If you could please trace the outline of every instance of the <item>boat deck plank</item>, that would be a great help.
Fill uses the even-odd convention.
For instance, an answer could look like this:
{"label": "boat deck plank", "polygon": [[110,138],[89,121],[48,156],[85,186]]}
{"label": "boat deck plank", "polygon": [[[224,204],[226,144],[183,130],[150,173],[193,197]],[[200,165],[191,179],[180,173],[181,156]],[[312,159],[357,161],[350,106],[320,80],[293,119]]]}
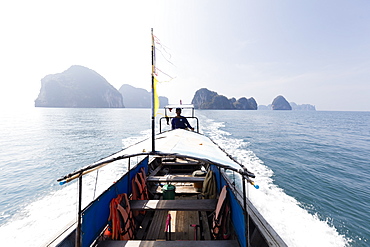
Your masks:
{"label": "boat deck plank", "polygon": [[208,218],[206,212],[203,211],[199,213],[201,213],[201,220],[203,231],[203,236],[204,240],[211,240],[211,234],[209,229],[210,229],[208,221]]}
{"label": "boat deck plank", "polygon": [[235,240],[221,240],[199,241],[193,241],[195,240],[189,241],[142,241],[138,240],[122,241],[115,241],[109,240],[111,241],[104,241],[99,243],[97,247],[152,247],[150,246],[157,247],[186,247],[191,246],[214,247],[234,247],[239,246],[238,242]]}
{"label": "boat deck plank", "polygon": [[177,211],[214,211],[216,207],[217,201],[216,199],[204,199],[200,200],[130,200],[130,206],[131,210],[156,210]]}
{"label": "boat deck plank", "polygon": [[136,234],[136,238],[139,239],[145,239],[146,235],[147,235],[148,229],[149,226],[152,221],[154,215],[154,211],[147,211],[143,220],[141,224],[141,228],[139,228]]}
{"label": "boat deck plank", "polygon": [[[178,211],[176,217],[176,221],[179,222],[183,222],[180,224],[176,224],[175,237],[176,240],[199,240],[200,238],[200,231],[199,227],[193,227],[190,225],[194,225],[199,226],[199,219],[198,212],[196,211]],[[196,232],[196,236],[198,237],[195,237],[195,230]]]}
{"label": "boat deck plank", "polygon": [[151,176],[147,178],[147,182],[204,182],[205,177],[200,177],[182,176],[173,175],[171,176]]}
{"label": "boat deck plank", "polygon": [[183,165],[189,165],[191,166],[200,165],[199,162],[164,162],[161,164],[166,165],[176,166]]}
{"label": "boat deck plank", "polygon": [[166,218],[168,214],[168,211],[156,211],[153,217],[152,223],[149,229],[148,230],[146,238],[148,240],[165,240],[165,236],[164,232],[165,228]]}

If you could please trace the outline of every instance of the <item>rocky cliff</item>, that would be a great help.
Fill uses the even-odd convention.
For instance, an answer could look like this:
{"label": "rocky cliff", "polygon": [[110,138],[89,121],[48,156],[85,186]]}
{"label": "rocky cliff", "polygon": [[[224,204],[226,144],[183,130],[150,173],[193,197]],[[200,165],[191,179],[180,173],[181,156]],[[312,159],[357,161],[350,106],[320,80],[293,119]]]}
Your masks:
{"label": "rocky cliff", "polygon": [[252,97],[248,99],[244,97],[243,97],[239,99],[234,103],[235,108],[241,110],[256,110],[257,108],[257,103],[253,97]]}
{"label": "rocky cliff", "polygon": [[40,92],[35,102],[36,107],[77,107],[85,108],[120,108],[124,107],[123,103],[122,96],[112,85],[107,82],[107,80],[96,72],[88,68],[82,66],[74,65],[62,73],[54,74],[45,76],[41,81],[41,87]]}
{"label": "rocky cliff", "polygon": [[218,95],[217,93],[204,88],[201,89],[197,90],[192,100],[192,104],[194,105],[195,109],[209,109],[210,105],[210,102],[212,102],[213,98]]}
{"label": "rocky cliff", "polygon": [[[119,91],[123,97],[123,102],[126,108],[151,108],[152,100],[152,94],[146,90],[145,89],[137,88],[127,84],[125,84],[120,87]],[[168,105],[168,98],[160,96],[159,97],[160,107],[164,107],[164,106]]]}
{"label": "rocky cliff", "polygon": [[271,107],[272,107],[272,110],[292,110],[292,108],[288,101],[282,96],[280,95],[273,100]]}
{"label": "rocky cliff", "polygon": [[234,98],[229,99],[222,95],[218,95],[218,93],[211,91],[205,88],[197,90],[193,98],[192,103],[196,109],[229,109],[252,110],[257,110],[257,104],[254,98],[248,98],[243,97],[237,100]]}

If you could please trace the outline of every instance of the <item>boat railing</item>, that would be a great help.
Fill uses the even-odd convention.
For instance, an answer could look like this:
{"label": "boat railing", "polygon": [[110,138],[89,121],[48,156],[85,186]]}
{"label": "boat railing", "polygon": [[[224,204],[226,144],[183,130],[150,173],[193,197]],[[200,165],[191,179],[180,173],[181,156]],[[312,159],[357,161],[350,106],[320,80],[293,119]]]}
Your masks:
{"label": "boat railing", "polygon": [[[243,165],[236,161],[235,162],[241,166],[239,167],[234,167],[227,164],[223,164],[204,158],[196,157],[192,155],[185,155],[177,153],[169,153],[156,151],[154,152],[145,152],[130,154],[124,154],[117,153],[112,157],[108,157],[101,160],[79,170],[71,173],[57,180],[62,184],[67,183],[73,181],[74,179],[78,179],[78,212],[76,234],[76,239],[81,239],[82,225],[83,220],[82,219],[84,210],[82,208],[82,177],[87,174],[100,168],[119,160],[129,159],[128,165],[130,162],[130,158],[142,156],[142,157],[148,157],[154,158],[161,157],[174,158],[178,158],[186,160],[196,160],[204,164],[214,165],[215,167],[226,169],[226,170],[240,174],[242,182],[242,189],[243,207],[245,210],[247,203],[246,192],[246,188],[245,184],[249,183],[255,186],[253,181],[250,179],[255,177],[253,173],[249,172]],[[131,170],[138,168],[130,168],[130,164],[127,173],[130,174]],[[130,179],[128,178],[126,182],[129,183]],[[228,157],[232,158],[231,156]]]}
{"label": "boat railing", "polygon": [[227,169],[238,173],[243,176],[247,178],[253,178],[256,176],[247,170],[242,164],[238,163],[241,167],[238,169],[234,167],[227,165],[221,164],[207,159],[203,159],[198,157],[186,155],[182,155],[177,153],[151,152],[142,152],[142,153],[118,155],[112,158],[106,158],[94,163],[79,170],[73,172],[58,179],[57,181],[62,185],[64,184],[80,178],[85,175],[91,172],[101,168],[116,161],[130,158],[140,156],[146,156],[169,157],[173,157],[185,159],[202,161],[204,163],[212,164],[221,168]]}
{"label": "boat railing", "polygon": [[[258,229],[261,235],[269,244],[269,246],[273,246],[286,247],[287,245],[284,241],[272,227],[255,207],[250,200],[248,191],[249,189],[248,183],[252,185],[256,188],[258,188],[245,172],[241,170],[238,172],[233,169],[230,169],[226,167],[224,168],[215,164],[211,164],[216,167],[216,170],[222,175],[222,179],[220,177],[218,188],[222,188],[221,181],[223,179],[226,184],[230,186],[227,188],[231,190],[240,206],[238,213],[236,213],[237,217],[241,216],[244,212],[245,221],[249,230],[245,232],[245,239],[241,238],[240,241],[242,242],[246,241],[246,246],[251,246],[247,243],[253,242],[260,237],[256,235],[256,233],[253,229]],[[250,226],[251,221],[253,221],[255,226],[259,226],[255,228]],[[238,210],[235,206],[233,210]],[[243,233],[239,232],[240,236]],[[235,229],[238,231],[241,229]],[[210,169],[214,171],[215,169]]]}
{"label": "boat railing", "polygon": [[177,104],[172,104],[164,107],[165,115],[165,117],[161,117],[159,121],[160,134],[161,132],[162,134],[162,124],[165,119],[166,125],[171,125],[171,121],[174,117],[168,115],[173,109],[177,109],[179,108],[187,111],[187,116],[183,116],[183,118],[190,119],[195,119],[196,123],[196,128],[193,129],[197,130],[195,131],[199,133],[199,120],[196,116],[195,118],[195,109],[194,105],[190,104],[181,104],[175,105]]}

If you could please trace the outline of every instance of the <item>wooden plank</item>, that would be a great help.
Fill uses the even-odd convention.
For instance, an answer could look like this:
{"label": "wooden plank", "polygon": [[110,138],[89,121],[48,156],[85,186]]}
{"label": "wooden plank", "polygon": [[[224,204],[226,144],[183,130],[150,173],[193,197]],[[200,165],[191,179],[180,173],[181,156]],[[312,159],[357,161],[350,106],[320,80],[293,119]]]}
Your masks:
{"label": "wooden plank", "polygon": [[202,235],[203,233],[204,240],[212,240],[211,235],[210,229],[208,221],[208,218],[206,212],[202,211],[201,214],[201,219],[203,231]]}
{"label": "wooden plank", "polygon": [[136,237],[138,239],[145,239],[145,236],[147,232],[147,229],[149,225],[153,218],[154,212],[155,211],[150,211],[146,212],[145,216],[142,222],[140,227],[137,232]]}
{"label": "wooden plank", "polygon": [[[187,224],[184,226],[187,227],[187,239],[185,240],[198,240],[200,235],[199,223],[199,219],[198,212],[196,211],[189,211],[185,212],[185,215],[187,219]],[[194,227],[191,225],[196,225],[196,227]]]}
{"label": "wooden plank", "polygon": [[148,240],[155,240],[160,239],[160,232],[164,232],[164,228],[166,217],[168,213],[167,211],[156,211],[154,215],[153,219],[149,228],[148,231],[146,238]]}
{"label": "wooden plank", "polygon": [[157,168],[150,173],[149,176],[153,176],[157,174],[163,167],[163,166],[161,163]]}
{"label": "wooden plank", "polygon": [[168,215],[168,211],[163,211],[163,213],[161,217],[159,222],[157,222],[153,221],[153,224],[157,224],[159,225],[157,233],[157,240],[166,240],[165,230],[167,217]]}
{"label": "wooden plank", "polygon": [[217,199],[204,199],[202,200],[130,200],[130,206],[131,210],[157,210],[178,211],[214,211],[217,203]]}
{"label": "wooden plank", "polygon": [[237,240],[223,240],[201,241],[142,241],[138,240],[122,241],[116,241],[111,240],[107,241],[99,242],[98,247],[144,247],[142,246],[149,247],[186,247],[190,246],[213,247],[238,247],[239,245]]}
{"label": "wooden plank", "polygon": [[187,163],[183,162],[162,162],[163,165],[170,165],[174,166],[183,165],[193,165],[191,166],[197,165],[201,165],[197,162],[185,162]]}
{"label": "wooden plank", "polygon": [[175,230],[175,239],[178,240],[183,240],[184,238],[185,227],[184,229],[185,222],[184,224],[185,218],[185,211],[178,211],[176,215],[176,222],[177,222]]}
{"label": "wooden plank", "polygon": [[147,182],[204,182],[205,177],[195,177],[183,176],[172,175],[168,176],[151,176],[147,178]]}

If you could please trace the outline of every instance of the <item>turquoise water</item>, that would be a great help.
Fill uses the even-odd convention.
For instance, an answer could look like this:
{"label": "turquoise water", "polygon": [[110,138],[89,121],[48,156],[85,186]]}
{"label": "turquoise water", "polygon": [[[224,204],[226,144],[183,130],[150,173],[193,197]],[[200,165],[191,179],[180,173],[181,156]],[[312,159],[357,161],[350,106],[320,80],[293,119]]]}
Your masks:
{"label": "turquoise water", "polygon": [[[250,199],[269,222],[290,246],[368,246],[370,235],[368,226],[370,222],[370,179],[370,112],[321,112],[277,111],[197,111],[200,121],[202,132],[210,137],[256,174],[256,183],[262,187],[258,190],[253,189],[249,191]],[[31,108],[19,111],[5,111],[1,113],[0,133],[1,139],[0,152],[0,239],[12,246],[42,246],[64,225],[75,218],[76,200],[76,185],[60,186],[55,180],[60,177],[111,154],[150,135],[150,109],[77,109]],[[105,176],[118,177],[123,168],[114,168],[93,175],[85,182],[92,185],[97,177],[101,179]],[[28,240],[38,235],[41,227],[44,232],[31,245]],[[93,199],[93,195],[88,195],[85,201]]]}
{"label": "turquoise water", "polygon": [[217,120],[225,123],[221,129],[231,134],[228,138],[239,139],[248,144],[247,149],[252,151],[264,164],[274,172],[271,176],[273,183],[283,189],[284,193],[294,198],[299,202],[299,206],[336,229],[339,234],[344,235],[349,241],[349,246],[368,246],[370,235],[369,225],[370,221],[370,168],[370,112],[296,112],[292,111],[244,112],[222,112],[218,111],[211,114]]}

